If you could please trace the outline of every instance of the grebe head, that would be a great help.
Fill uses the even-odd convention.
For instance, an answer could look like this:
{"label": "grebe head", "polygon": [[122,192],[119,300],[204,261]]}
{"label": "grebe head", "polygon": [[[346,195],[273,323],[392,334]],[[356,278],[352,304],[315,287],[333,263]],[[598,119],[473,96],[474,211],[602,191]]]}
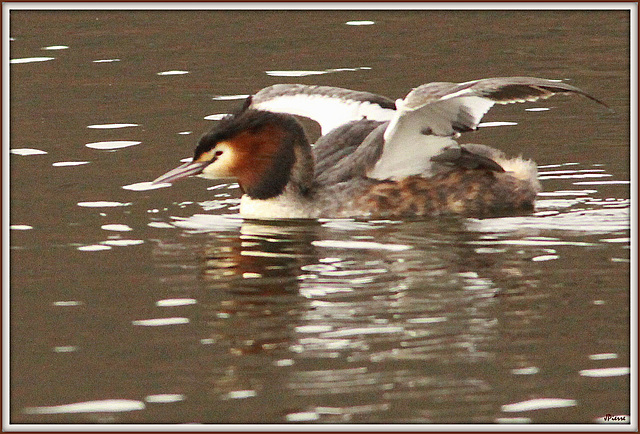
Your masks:
{"label": "grebe head", "polygon": [[289,115],[249,109],[245,109],[239,113],[225,117],[209,132],[201,138],[196,148],[192,162],[186,163],[157,178],[153,183],[166,183],[197,174],[209,179],[236,178],[243,192],[255,199],[267,199],[280,195],[288,184],[296,187],[303,195],[309,190],[313,181],[313,159],[308,141],[302,127],[295,118]]}

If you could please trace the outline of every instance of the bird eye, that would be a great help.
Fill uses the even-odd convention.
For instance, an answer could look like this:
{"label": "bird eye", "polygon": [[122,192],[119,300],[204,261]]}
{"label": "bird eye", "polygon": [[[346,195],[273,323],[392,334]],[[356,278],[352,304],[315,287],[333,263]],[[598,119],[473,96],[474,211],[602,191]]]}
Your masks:
{"label": "bird eye", "polygon": [[224,152],[220,150],[216,150],[211,157],[211,162],[215,162],[223,153]]}

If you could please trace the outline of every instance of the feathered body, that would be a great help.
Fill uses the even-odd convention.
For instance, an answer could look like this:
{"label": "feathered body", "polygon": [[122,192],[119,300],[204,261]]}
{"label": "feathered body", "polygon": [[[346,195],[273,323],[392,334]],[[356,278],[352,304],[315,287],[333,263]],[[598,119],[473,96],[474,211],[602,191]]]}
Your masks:
{"label": "feathered body", "polygon": [[[248,99],[240,111],[223,119],[208,133],[201,138],[192,162],[179,167],[158,178],[154,183],[169,182],[195,173],[209,178],[232,177],[237,179],[244,193],[239,213],[245,218],[398,217],[423,217],[455,214],[476,217],[530,212],[540,189],[535,162],[519,158],[508,158],[500,151],[487,146],[474,144],[460,145],[454,140],[460,133],[477,128],[482,117],[493,104],[525,101],[548,97],[556,93],[577,93],[599,102],[579,89],[563,83],[536,78],[510,77],[457,84],[447,83],[432,83],[416,88],[403,99],[395,102],[373,94],[320,86],[278,85],[264,89]],[[299,122],[292,115],[310,116],[321,123],[323,134],[312,148]],[[314,117],[313,109],[322,106],[322,114]]]}

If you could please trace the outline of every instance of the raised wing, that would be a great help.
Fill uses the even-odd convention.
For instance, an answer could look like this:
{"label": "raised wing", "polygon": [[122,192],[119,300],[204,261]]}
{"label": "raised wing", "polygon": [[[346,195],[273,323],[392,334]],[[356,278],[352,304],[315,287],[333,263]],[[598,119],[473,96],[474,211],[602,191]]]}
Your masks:
{"label": "raised wing", "polygon": [[323,135],[338,127],[353,121],[364,119],[379,121],[389,121],[395,113],[395,103],[391,99],[371,93],[326,86],[315,86],[296,84],[278,84],[263,89],[252,97],[250,107],[255,109],[289,114],[307,117],[319,123]]}
{"label": "raised wing", "polygon": [[528,77],[504,77],[477,80],[458,84],[439,82],[426,84],[414,89],[402,100],[396,101],[397,110],[384,134],[384,147],[380,158],[367,175],[377,179],[396,179],[419,174],[429,175],[431,171],[432,159],[446,148],[459,146],[454,139],[459,133],[476,129],[482,118],[494,104],[503,104],[532,101],[547,98],[559,93],[573,93],[582,95],[605,106],[605,104],[578,88],[559,81]]}

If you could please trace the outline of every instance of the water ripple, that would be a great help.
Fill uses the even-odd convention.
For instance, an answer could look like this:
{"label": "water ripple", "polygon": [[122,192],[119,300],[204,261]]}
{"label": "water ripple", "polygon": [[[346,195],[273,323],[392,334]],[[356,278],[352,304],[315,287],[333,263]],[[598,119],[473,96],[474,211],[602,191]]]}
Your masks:
{"label": "water ripple", "polygon": [[102,400],[82,402],[77,403],[53,406],[31,407],[24,408],[24,413],[29,414],[56,414],[79,413],[108,412],[126,412],[146,409],[145,404],[141,401],[121,399],[112,399],[108,400]]}

